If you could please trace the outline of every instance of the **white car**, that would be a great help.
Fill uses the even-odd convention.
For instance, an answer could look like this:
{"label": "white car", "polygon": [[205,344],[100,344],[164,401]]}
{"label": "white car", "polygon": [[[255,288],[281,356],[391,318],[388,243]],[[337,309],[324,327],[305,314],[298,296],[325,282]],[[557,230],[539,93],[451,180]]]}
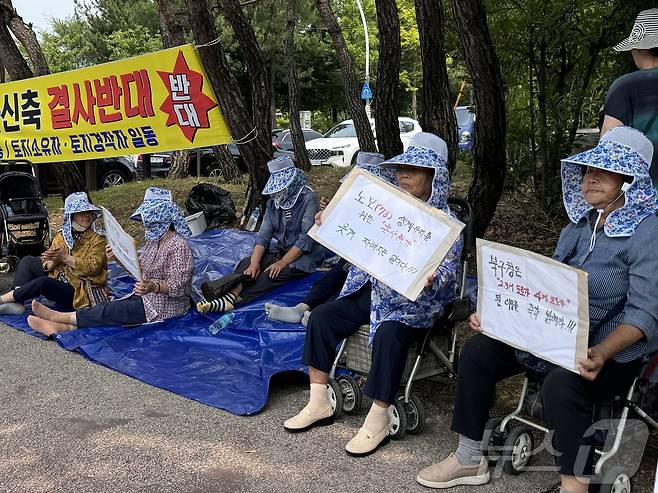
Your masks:
{"label": "white car", "polygon": [[[321,138],[315,139],[306,143],[309,156],[312,165],[329,165],[337,167],[347,167],[355,164],[359,146],[355,128],[352,120],[345,120],[334,127]],[[399,117],[400,136],[405,150],[413,136],[422,131],[419,122],[413,119],[405,117]],[[371,127],[376,138],[374,119],[370,119]]]}

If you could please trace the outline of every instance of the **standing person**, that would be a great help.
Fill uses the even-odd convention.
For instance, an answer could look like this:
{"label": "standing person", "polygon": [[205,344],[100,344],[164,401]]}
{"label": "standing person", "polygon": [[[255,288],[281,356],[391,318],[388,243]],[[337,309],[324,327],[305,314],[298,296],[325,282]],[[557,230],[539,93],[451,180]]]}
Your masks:
{"label": "standing person", "polygon": [[271,197],[267,203],[263,220],[251,255],[241,260],[236,267],[233,274],[202,284],[202,290],[205,300],[197,303],[197,309],[202,313],[231,311],[237,304],[246,303],[292,280],[314,272],[324,257],[324,247],[309,237],[307,233],[314,224],[314,217],[319,209],[317,194],[311,188],[304,172],[297,168],[289,157],[280,157],[268,162],[270,176],[262,193]]}
{"label": "standing person", "polygon": [[[633,28],[629,36],[613,48],[617,51],[631,51],[635,63],[639,70],[619,77],[609,88],[605,103],[605,116],[601,133],[602,137],[610,128],[624,125],[638,129],[648,137],[652,142],[654,149],[658,148],[658,8],[641,11],[637,17]],[[658,152],[654,152],[653,159],[650,168],[650,175],[654,185],[658,182]]]}
{"label": "standing person", "polygon": [[15,289],[0,296],[0,315],[21,314],[25,311],[24,302],[37,297],[42,296],[68,310],[93,306],[108,299],[107,280],[107,263],[105,253],[106,240],[94,224],[100,215],[100,209],[89,202],[87,194],[83,192],[77,192],[69,195],[65,200],[64,214],[62,227],[54,237],[50,248],[39,257],[29,256],[22,258],[18,265],[13,284]]}
{"label": "standing person", "polygon": [[[193,254],[185,238],[192,235],[181,210],[173,201],[169,190],[152,187],[146,191],[143,203],[130,217],[134,220],[140,221],[144,224],[146,243],[139,257],[144,280],[136,282],[134,292],[126,297],[67,313],[51,310],[33,299],[32,306],[33,315],[28,317],[28,323],[33,330],[48,336],[59,332],[88,327],[119,325],[133,325],[160,321],[185,314],[189,308],[194,266]],[[115,260],[111,247],[107,244],[106,253],[109,260]]]}

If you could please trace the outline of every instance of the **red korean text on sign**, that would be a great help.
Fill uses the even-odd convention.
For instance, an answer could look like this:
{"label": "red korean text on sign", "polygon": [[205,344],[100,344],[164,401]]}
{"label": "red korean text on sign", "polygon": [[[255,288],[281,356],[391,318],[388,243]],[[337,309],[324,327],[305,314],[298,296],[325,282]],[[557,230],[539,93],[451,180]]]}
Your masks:
{"label": "red korean text on sign", "polygon": [[157,71],[169,92],[168,96],[159,108],[169,116],[166,122],[166,126],[178,125],[184,135],[190,142],[194,142],[194,136],[199,128],[210,128],[208,113],[211,109],[217,106],[216,102],[202,92],[203,80],[203,74],[190,69],[182,52],[179,52],[173,72]]}

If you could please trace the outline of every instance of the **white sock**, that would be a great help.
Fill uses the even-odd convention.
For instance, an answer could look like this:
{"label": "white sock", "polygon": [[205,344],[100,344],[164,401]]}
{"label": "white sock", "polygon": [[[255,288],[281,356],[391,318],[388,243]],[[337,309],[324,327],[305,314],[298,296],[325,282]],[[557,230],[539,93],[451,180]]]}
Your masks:
{"label": "white sock", "polygon": [[364,422],[362,427],[372,433],[377,434],[381,432],[388,427],[389,423],[388,407],[382,407],[373,402]]}
{"label": "white sock", "polygon": [[265,306],[268,317],[273,320],[282,322],[295,323],[300,323],[304,315],[304,312],[308,309],[307,305],[300,303],[293,307],[283,307],[273,304],[267,303]]}
{"label": "white sock", "polygon": [[321,412],[325,410],[330,404],[327,395],[327,384],[310,383],[310,397],[309,401],[308,406],[312,414]]}
{"label": "white sock", "polygon": [[301,324],[305,327],[307,327],[311,311],[307,310],[306,312],[305,310],[303,317],[301,321]]}

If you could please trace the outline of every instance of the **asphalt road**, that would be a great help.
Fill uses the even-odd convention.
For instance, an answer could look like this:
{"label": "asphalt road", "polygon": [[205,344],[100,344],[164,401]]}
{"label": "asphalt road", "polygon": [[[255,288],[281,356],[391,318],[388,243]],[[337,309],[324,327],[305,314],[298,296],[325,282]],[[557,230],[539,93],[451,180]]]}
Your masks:
{"label": "asphalt road", "polygon": [[[0,492],[8,492],[191,492],[366,492],[429,491],[415,483],[416,471],[454,449],[456,436],[449,431],[452,384],[425,383],[417,387],[428,412],[428,424],[423,434],[392,442],[371,457],[357,459],[347,456],[342,448],[361,424],[364,415],[343,417],[333,425],[293,436],[282,429],[282,422],[301,408],[307,399],[305,377],[288,373],[274,383],[267,408],[254,417],[239,417],[152,387],[88,361],[74,353],[67,352],[53,342],[38,340],[0,324]],[[554,492],[558,477],[552,472],[528,472],[516,477],[503,475],[474,491],[483,492]],[[655,455],[646,460],[637,491],[652,492]],[[539,457],[538,462],[550,464],[548,457]],[[460,493],[471,489],[450,490]]]}

